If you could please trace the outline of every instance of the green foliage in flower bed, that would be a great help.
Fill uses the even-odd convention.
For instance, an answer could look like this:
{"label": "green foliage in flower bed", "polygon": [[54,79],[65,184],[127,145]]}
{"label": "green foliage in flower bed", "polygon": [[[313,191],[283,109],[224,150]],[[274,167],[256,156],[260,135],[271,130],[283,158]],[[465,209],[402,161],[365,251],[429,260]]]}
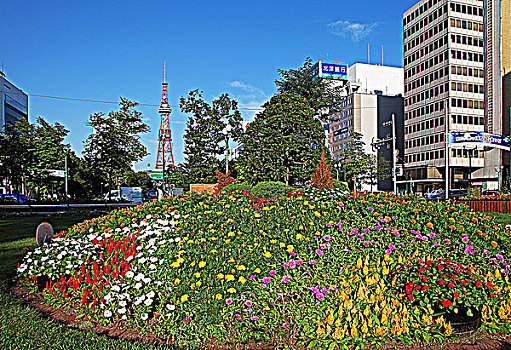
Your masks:
{"label": "green foliage in flower bed", "polygon": [[232,344],[251,340],[275,344],[337,345],[347,347],[360,342],[382,343],[390,339],[407,342],[453,337],[448,315],[467,309],[467,315],[481,315],[481,328],[508,331],[511,314],[509,272],[509,232],[494,224],[489,216],[469,212],[449,202],[425,202],[418,198],[396,197],[391,195],[345,196],[333,190],[296,192],[293,196],[260,202],[240,191],[210,195],[188,194],[130,209],[125,209],[74,226],[51,243],[28,253],[18,267],[18,283],[34,293],[42,293],[48,304],[71,307],[106,324],[118,322],[183,345],[200,345],[213,342]]}

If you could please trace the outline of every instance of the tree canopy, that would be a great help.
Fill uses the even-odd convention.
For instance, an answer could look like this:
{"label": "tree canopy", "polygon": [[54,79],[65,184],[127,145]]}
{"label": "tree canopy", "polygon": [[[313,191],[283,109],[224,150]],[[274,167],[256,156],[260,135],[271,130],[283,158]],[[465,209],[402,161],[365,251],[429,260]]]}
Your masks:
{"label": "tree canopy", "polygon": [[204,100],[202,91],[194,90],[189,92],[187,98],[181,97],[180,104],[181,112],[191,114],[188,119],[184,139],[185,167],[187,171],[188,182],[216,182],[215,170],[219,168],[220,163],[219,158],[226,152],[225,143],[225,137],[221,132],[228,123],[232,129],[229,135],[230,140],[238,142],[243,132],[242,127],[242,119],[241,114],[238,109],[237,101],[224,94],[209,103]]}
{"label": "tree canopy", "polygon": [[278,69],[278,74],[282,77],[275,81],[279,93],[294,93],[299,95],[304,98],[309,106],[324,123],[329,118],[327,117],[341,110],[341,104],[344,100],[342,88],[332,80],[322,78],[314,77],[312,70],[314,65],[311,58],[307,57],[303,65],[297,69]]}
{"label": "tree canopy", "polygon": [[324,147],[325,138],[323,129],[319,120],[315,118],[315,113],[306,100],[297,94],[289,93],[284,93],[275,96],[263,105],[264,110],[256,115],[254,120],[249,126],[241,139],[243,147],[237,167],[239,173],[244,181],[251,183],[263,181],[282,181],[289,185],[293,183],[303,183],[309,180],[319,161]]}

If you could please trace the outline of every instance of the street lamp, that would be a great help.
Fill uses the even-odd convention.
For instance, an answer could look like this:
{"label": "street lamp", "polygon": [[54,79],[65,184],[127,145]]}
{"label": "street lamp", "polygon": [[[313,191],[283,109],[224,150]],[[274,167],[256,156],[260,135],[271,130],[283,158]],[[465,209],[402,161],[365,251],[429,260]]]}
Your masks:
{"label": "street lamp", "polygon": [[395,122],[395,115],[396,114],[392,113],[390,121],[383,122],[382,125],[384,127],[392,126],[392,130],[391,137],[380,140],[373,141],[371,144],[373,151],[378,150],[381,144],[388,142],[392,142],[392,164],[393,192],[397,194],[396,161],[396,143],[397,137],[396,139]]}
{"label": "street lamp", "polygon": [[228,124],[223,128],[222,133],[225,137],[226,147],[225,162],[226,160],[226,168],[225,172],[227,175],[228,171],[228,166],[229,148],[229,134],[232,129],[231,125],[229,124]]}
{"label": "street lamp", "polygon": [[471,148],[464,146],[463,145],[464,153],[465,151],[469,158],[469,175],[468,184],[468,188],[471,188],[472,182],[471,167],[472,169],[472,161],[473,151],[477,149],[477,147]]}
{"label": "street lamp", "polygon": [[495,167],[494,165],[495,172],[497,172],[498,180],[498,190],[500,193],[500,174],[502,171],[504,167],[505,166],[500,166],[500,167],[496,165]]}
{"label": "street lamp", "polygon": [[334,168],[336,169],[337,181],[339,181],[339,169],[340,165],[337,161],[335,164],[334,162]]}

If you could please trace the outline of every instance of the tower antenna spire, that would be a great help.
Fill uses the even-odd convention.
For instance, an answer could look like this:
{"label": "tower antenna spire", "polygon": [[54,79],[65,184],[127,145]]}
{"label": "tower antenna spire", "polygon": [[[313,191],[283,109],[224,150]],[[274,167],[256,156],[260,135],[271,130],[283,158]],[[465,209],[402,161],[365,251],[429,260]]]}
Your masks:
{"label": "tower antenna spire", "polygon": [[166,61],[164,61],[164,72],[163,83],[166,83]]}
{"label": "tower antenna spire", "polygon": [[168,84],[166,81],[166,61],[164,61],[164,74],[162,86],[162,94],[160,106],[158,112],[161,118],[158,136],[158,149],[155,170],[163,169],[163,180],[165,183],[165,178],[166,168],[174,168],[174,160],[173,155],[170,122],[170,115],[172,111],[168,99]]}

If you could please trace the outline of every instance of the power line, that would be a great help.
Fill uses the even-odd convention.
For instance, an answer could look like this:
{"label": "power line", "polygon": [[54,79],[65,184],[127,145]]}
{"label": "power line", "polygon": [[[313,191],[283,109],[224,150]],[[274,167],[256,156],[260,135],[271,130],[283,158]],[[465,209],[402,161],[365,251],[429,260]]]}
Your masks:
{"label": "power line", "polygon": [[[53,99],[64,100],[83,102],[88,102],[108,104],[120,104],[116,101],[94,100],[96,99],[76,98],[68,97],[34,94],[27,94],[28,96],[33,97],[37,97]],[[264,110],[261,108],[256,108],[240,107],[237,109],[244,110],[257,111]],[[138,103],[139,106],[155,107],[159,107],[159,105],[153,104],[142,103]],[[23,95],[24,93],[5,91],[0,90],[0,92],[6,93],[7,95],[12,94],[16,94]],[[169,107],[178,108],[180,107],[176,105],[172,105]]]}

